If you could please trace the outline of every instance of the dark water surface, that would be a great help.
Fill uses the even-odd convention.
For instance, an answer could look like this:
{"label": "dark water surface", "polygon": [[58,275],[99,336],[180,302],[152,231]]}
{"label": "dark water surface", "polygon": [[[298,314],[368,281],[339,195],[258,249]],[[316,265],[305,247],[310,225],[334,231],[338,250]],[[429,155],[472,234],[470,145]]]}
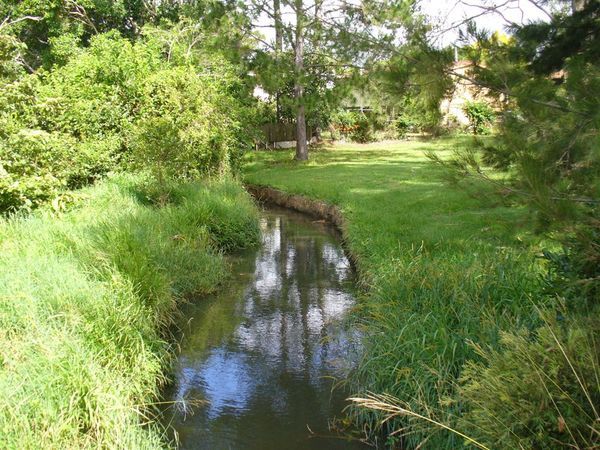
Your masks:
{"label": "dark water surface", "polygon": [[235,258],[233,280],[226,289],[213,298],[200,300],[185,310],[184,338],[175,373],[175,382],[168,399],[177,403],[167,411],[167,420],[177,433],[181,447],[187,449],[258,449],[262,450],[297,449],[357,449],[366,447],[355,440],[344,439],[330,429],[330,422],[341,415],[346,395],[341,389],[331,390],[336,380],[342,379],[356,357],[358,337],[342,329],[340,322],[355,302],[353,291],[353,274],[349,262],[333,232],[328,226],[285,210],[269,209],[261,217],[262,247]]}

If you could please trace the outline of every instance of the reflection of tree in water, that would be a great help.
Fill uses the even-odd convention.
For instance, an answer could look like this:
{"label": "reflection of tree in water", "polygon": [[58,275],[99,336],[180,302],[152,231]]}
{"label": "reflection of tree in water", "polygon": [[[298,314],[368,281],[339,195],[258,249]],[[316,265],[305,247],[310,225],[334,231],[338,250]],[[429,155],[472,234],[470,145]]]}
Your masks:
{"label": "reflection of tree in water", "polygon": [[[230,438],[234,435],[239,438],[253,428],[253,441],[263,431],[273,443],[273,427],[298,428],[296,437],[306,435],[306,424],[312,422],[312,426],[325,425],[330,413],[330,382],[323,377],[334,374],[335,359],[343,352],[343,340],[326,340],[328,323],[340,318],[353,303],[348,284],[352,276],[348,261],[340,248],[330,236],[300,221],[268,216],[262,220],[263,244],[254,261],[254,279],[235,303],[232,314],[239,318],[234,331],[211,348],[198,352],[182,349],[176,397],[183,398],[193,392],[202,391],[208,403],[178,428],[183,441],[187,431],[192,435],[202,433],[205,444],[209,435],[219,436],[219,429]],[[210,448],[209,444],[198,447]]]}
{"label": "reflection of tree in water", "polygon": [[320,338],[326,335],[326,324],[340,316],[352,304],[353,298],[345,291],[350,275],[349,264],[342,251],[327,236],[277,218],[263,222],[264,247],[256,259],[256,281],[249,289],[244,298],[242,315],[249,319],[237,330],[241,345],[250,350],[277,357],[280,369],[297,373],[304,372],[308,379],[313,378],[309,372],[312,368],[313,351],[320,347]]}

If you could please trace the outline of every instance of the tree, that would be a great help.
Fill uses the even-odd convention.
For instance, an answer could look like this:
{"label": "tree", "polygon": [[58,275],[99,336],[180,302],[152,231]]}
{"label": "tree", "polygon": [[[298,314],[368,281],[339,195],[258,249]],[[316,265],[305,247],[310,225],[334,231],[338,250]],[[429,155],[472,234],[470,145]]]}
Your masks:
{"label": "tree", "polygon": [[184,18],[191,18],[204,28],[208,29],[233,7],[225,2],[198,2],[194,0],[117,0],[113,1],[97,0],[25,0],[21,1],[0,2],[0,22],[3,26],[10,25],[11,35],[23,45],[20,57],[20,64],[31,72],[41,66],[49,67],[57,63],[63,65],[65,61],[61,56],[61,52],[81,46],[87,46],[94,35],[114,30],[130,40],[139,39],[144,25],[157,25],[162,22],[177,23]]}
{"label": "tree", "polygon": [[[308,160],[306,128],[307,116],[307,107],[311,100],[306,96],[307,90],[315,80],[327,80],[328,87],[346,82],[371,65],[390,49],[392,42],[397,42],[411,15],[414,2],[409,0],[394,3],[393,7],[386,3],[369,1],[360,3],[339,2],[332,0],[274,0],[273,4],[260,0],[255,0],[245,6],[253,18],[255,29],[275,28],[275,43],[258,36],[266,50],[275,54],[276,58],[267,65],[267,70],[276,71],[276,79],[271,87],[277,97],[281,95],[287,79],[291,78],[293,82],[294,113],[297,129],[296,160]],[[278,101],[278,116],[281,117],[282,108]],[[283,16],[292,17],[286,21]]]}
{"label": "tree", "polygon": [[[369,94],[373,106],[377,111],[395,119],[401,133],[406,132],[408,128],[416,128],[422,131],[434,132],[438,129],[442,117],[439,104],[452,88],[452,81],[447,71],[452,62],[452,53],[447,49],[438,49],[434,48],[422,40],[417,39],[393,50],[391,58],[381,62],[371,70],[368,82],[364,88]],[[416,36],[426,30],[415,30]]]}
{"label": "tree", "polygon": [[[8,19],[0,25],[0,187],[0,214],[36,207],[69,196],[67,192],[93,182],[112,170],[133,167],[151,172],[164,190],[173,178],[192,178],[214,173],[235,172],[238,168],[242,153],[252,141],[253,103],[245,65],[230,63],[229,35],[224,36],[190,19],[181,19],[177,24],[165,23],[158,27],[146,26],[133,41],[115,30],[92,36],[87,47],[73,46],[63,58],[48,69],[27,74],[22,64],[23,44],[8,28],[34,19]],[[243,39],[236,42],[239,55],[246,45]]]}
{"label": "tree", "polygon": [[[565,282],[565,290],[572,299],[597,302],[600,291],[600,164],[598,138],[600,123],[600,98],[589,93],[600,91],[600,51],[597,44],[600,37],[600,2],[575,2],[573,9],[548,11],[548,20],[523,25],[511,24],[512,40],[500,42],[472,28],[469,35],[478,43],[468,51],[473,66],[468,78],[503,100],[504,107],[499,116],[499,134],[493,143],[481,146],[479,153],[469,152],[458,155],[451,164],[459,180],[474,176],[496,184],[504,194],[511,194],[515,200],[528,204],[537,212],[541,229],[557,231],[565,247],[563,255],[546,253],[556,269],[553,277]],[[487,176],[485,165],[508,171],[511,176],[506,184]]]}

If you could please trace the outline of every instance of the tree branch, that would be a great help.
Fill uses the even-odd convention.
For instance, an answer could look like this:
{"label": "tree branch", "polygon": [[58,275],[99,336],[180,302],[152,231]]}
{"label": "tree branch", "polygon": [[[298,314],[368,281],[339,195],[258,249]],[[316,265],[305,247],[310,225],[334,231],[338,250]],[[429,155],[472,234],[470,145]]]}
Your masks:
{"label": "tree branch", "polygon": [[[469,82],[475,85],[511,97],[515,96],[508,88],[502,89],[482,82],[476,79],[467,76],[460,73],[456,72],[454,68],[450,68],[443,71],[447,74]],[[585,113],[562,106],[555,103],[538,100],[531,98],[530,101],[537,104],[565,112],[576,113],[574,114],[585,115]],[[478,67],[477,65],[472,67]]]}
{"label": "tree branch", "polygon": [[11,20],[10,21],[10,16],[7,16],[0,24],[0,30],[5,27],[9,27],[20,22],[27,20],[38,21],[40,21],[44,18],[40,17],[27,15],[29,16],[24,16],[17,19]]}

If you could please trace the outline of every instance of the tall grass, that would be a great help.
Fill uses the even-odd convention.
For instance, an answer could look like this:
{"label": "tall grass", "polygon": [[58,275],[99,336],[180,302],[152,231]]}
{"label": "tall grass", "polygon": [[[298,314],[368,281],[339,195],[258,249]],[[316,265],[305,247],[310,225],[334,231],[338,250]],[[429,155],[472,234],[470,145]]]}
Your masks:
{"label": "tall grass", "polygon": [[[437,249],[434,253],[421,246],[417,251],[406,250],[404,257],[391,259],[371,269],[372,274],[372,288],[363,307],[361,324],[365,332],[365,353],[352,381],[353,391],[363,393],[367,391],[384,393],[401,399],[403,407],[415,414],[387,418],[385,425],[388,431],[405,430],[401,442],[410,449],[427,443],[426,448],[455,448],[462,445],[462,437],[446,429],[431,427],[431,422],[423,421],[420,415],[442,423],[453,423],[453,418],[461,414],[462,403],[447,401],[455,395],[456,381],[466,361],[478,361],[480,357],[470,343],[475,342],[481,345],[498,346],[502,329],[533,329],[541,323],[535,311],[534,300],[543,304],[544,298],[533,297],[539,290],[537,268],[528,256],[509,249],[502,250],[474,242],[469,252],[459,253],[449,249]],[[356,408],[352,410],[359,422],[377,431],[384,416],[373,410]]]}
{"label": "tall grass", "polygon": [[162,430],[153,421],[153,404],[157,399],[172,350],[168,331],[179,301],[212,291],[227,277],[228,271],[221,252],[253,244],[259,235],[253,204],[237,183],[229,181],[184,185],[175,188],[174,202],[160,209],[140,201],[139,179],[123,177],[108,181],[83,192],[75,207],[59,216],[46,210],[29,217],[17,217],[0,221],[0,448],[156,448],[164,445]]}
{"label": "tall grass", "polygon": [[[456,394],[450,401],[461,402],[464,409],[454,416],[446,414],[445,420],[437,417],[438,408],[430,408],[422,413],[413,410],[410,404],[390,395],[369,393],[363,397],[356,397],[349,399],[360,408],[382,414],[382,423],[392,422],[400,418],[419,422],[430,430],[430,437],[438,431],[452,434],[472,446],[483,449],[510,449],[557,448],[596,449],[600,444],[600,354],[598,350],[598,317],[569,319],[569,324],[560,324],[555,320],[544,318],[545,323],[532,333],[522,330],[502,333],[500,349],[472,344],[482,361],[468,360],[459,379],[454,385]],[[411,428],[397,428],[392,435],[400,439],[406,437]]]}

